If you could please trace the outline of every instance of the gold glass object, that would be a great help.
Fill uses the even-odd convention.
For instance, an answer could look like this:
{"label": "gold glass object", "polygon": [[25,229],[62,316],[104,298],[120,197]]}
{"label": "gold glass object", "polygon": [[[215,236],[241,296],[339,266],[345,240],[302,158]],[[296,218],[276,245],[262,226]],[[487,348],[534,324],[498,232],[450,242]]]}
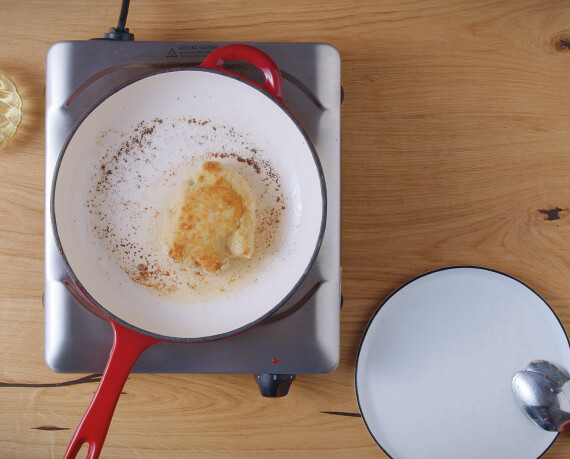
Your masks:
{"label": "gold glass object", "polygon": [[22,118],[22,103],[21,98],[14,83],[0,70],[0,150],[4,147],[11,138],[15,135]]}

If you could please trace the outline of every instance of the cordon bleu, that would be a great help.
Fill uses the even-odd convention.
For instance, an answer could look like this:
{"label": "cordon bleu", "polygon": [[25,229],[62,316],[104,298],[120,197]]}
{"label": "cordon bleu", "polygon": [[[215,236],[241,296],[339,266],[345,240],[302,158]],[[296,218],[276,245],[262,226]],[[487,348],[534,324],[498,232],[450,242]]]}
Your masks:
{"label": "cordon bleu", "polygon": [[254,249],[255,217],[255,205],[252,190],[247,182],[238,172],[215,161],[209,161],[202,164],[201,168],[182,186],[164,217],[162,231],[162,238],[167,248],[169,257],[174,261],[191,265],[198,264],[207,272],[214,273],[220,270],[230,257],[251,257]]}

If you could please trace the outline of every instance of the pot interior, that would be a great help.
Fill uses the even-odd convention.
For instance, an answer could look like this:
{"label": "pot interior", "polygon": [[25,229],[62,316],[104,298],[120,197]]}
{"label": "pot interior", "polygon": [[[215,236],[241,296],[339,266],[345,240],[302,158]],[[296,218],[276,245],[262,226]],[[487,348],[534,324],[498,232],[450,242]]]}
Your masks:
{"label": "pot interior", "polygon": [[[80,287],[109,317],[145,332],[172,340],[193,341],[218,338],[246,328],[272,312],[293,292],[303,278],[317,253],[324,228],[326,201],[324,179],[315,153],[306,136],[281,105],[258,89],[235,78],[204,69],[188,69],[158,73],[139,79],[106,98],[89,113],[73,133],[60,158],[54,182],[52,213],[56,236],[66,264]],[[198,269],[183,268],[170,260],[160,240],[161,220],[179,188],[202,163],[213,159],[238,171],[250,183],[256,199],[256,230],[255,255],[250,259],[232,259],[219,274],[207,274]]]}

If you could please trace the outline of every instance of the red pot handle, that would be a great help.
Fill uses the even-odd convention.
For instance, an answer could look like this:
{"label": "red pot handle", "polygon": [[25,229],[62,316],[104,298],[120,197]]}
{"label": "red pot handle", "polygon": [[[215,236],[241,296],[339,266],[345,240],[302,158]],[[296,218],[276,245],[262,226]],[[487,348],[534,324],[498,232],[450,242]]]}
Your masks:
{"label": "red pot handle", "polygon": [[[216,49],[207,56],[199,67],[221,71],[225,73],[230,74],[248,82],[264,90],[282,102],[283,84],[282,76],[280,70],[273,60],[265,53],[257,48],[249,45],[239,44],[229,44]],[[251,64],[258,68],[265,76],[265,81],[262,86],[242,76],[229,71],[223,67],[225,63],[230,61],[243,61]]]}
{"label": "red pot handle", "polygon": [[98,388],[65,453],[64,459],[75,458],[85,442],[89,444],[87,459],[97,459],[101,452],[111,421],[117,403],[123,387],[134,364],[143,351],[161,340],[137,332],[110,320],[113,328],[114,336],[113,346]]}

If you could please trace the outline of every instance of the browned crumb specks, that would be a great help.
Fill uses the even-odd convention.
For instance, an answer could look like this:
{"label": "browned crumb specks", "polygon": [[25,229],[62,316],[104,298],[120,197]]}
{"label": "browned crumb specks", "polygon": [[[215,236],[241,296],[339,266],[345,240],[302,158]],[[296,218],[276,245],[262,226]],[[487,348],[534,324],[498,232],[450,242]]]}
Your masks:
{"label": "browned crumb specks", "polygon": [[[100,134],[101,155],[92,172],[92,180],[86,205],[90,214],[93,233],[102,243],[123,272],[134,282],[160,295],[185,290],[198,293],[205,289],[226,290],[243,278],[243,273],[254,270],[267,256],[278,250],[281,236],[281,222],[288,203],[280,183],[280,176],[274,169],[268,155],[233,128],[196,118],[167,119],[158,117],[148,121],[142,121],[128,131],[109,130]],[[255,231],[253,256],[238,263],[222,275],[223,285],[196,267],[180,266],[172,261],[160,237],[160,223],[169,203],[160,203],[152,198],[181,182],[183,176],[206,162],[208,168],[217,169],[219,161],[231,165],[250,183],[255,199]],[[186,149],[171,154],[177,160],[165,168],[158,155],[163,155],[169,138],[184,134]],[[229,139],[227,148],[223,143],[211,149],[212,139]],[[232,196],[223,196],[223,201],[231,202]],[[175,251],[184,249],[180,245],[171,247]],[[203,151],[196,155],[194,147]]]}

